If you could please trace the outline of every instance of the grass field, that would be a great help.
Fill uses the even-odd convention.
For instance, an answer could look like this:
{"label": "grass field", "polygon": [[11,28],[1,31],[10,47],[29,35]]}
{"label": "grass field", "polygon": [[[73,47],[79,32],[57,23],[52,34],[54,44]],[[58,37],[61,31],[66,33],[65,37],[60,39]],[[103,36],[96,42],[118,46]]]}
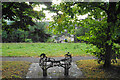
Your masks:
{"label": "grass field", "polygon": [[64,56],[65,53],[69,52],[73,55],[71,56],[87,56],[91,54],[85,52],[87,51],[85,50],[90,49],[95,49],[95,47],[91,47],[90,45],[83,43],[2,43],[2,56],[32,56],[37,57],[42,53],[48,54],[46,55],[50,57],[57,56]]}
{"label": "grass field", "polygon": [[[120,59],[118,59],[118,63],[116,64],[112,64],[111,68],[109,69],[105,69],[103,68],[103,64],[98,64],[97,61],[93,60],[81,60],[76,62],[78,67],[81,68],[81,69],[83,73],[86,78],[118,78],[120,79]],[[119,79],[114,79],[117,80]],[[101,80],[103,79],[99,79]],[[109,79],[111,80],[113,79]]]}

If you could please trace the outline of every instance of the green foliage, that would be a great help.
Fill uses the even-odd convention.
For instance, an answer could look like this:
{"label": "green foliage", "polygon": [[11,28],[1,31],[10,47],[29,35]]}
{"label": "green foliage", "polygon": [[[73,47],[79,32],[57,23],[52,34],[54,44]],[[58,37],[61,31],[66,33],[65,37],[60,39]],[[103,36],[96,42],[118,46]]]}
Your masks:
{"label": "green foliage", "polygon": [[44,18],[44,16],[43,12],[39,11],[38,13],[38,11],[34,11],[33,8],[32,4],[33,4],[35,3],[28,4],[24,2],[18,3],[20,2],[3,2],[2,5],[2,13],[3,11],[2,16],[3,16],[2,21],[5,20],[15,21],[14,22],[11,27],[10,25],[9,28],[6,26],[5,27],[3,22],[3,26],[2,29],[5,30],[12,29],[12,28],[16,29],[21,28],[19,29],[27,30],[28,25],[35,25],[34,21],[33,20],[33,19],[37,19],[40,20],[43,16]]}
{"label": "green foliage", "polygon": [[[39,23],[38,25],[35,21],[36,20],[40,20],[45,17],[45,13],[44,15],[43,11],[34,11],[33,8],[35,6],[41,4],[39,3],[30,2],[29,4],[25,2],[3,2],[2,5],[2,12],[3,10],[2,17],[3,15],[2,21],[3,25],[2,23],[3,36],[2,34],[3,40],[3,42],[25,42],[25,39],[32,39],[33,42],[43,42],[47,41],[48,37],[49,37],[49,33],[45,27],[46,24]],[[33,26],[33,31],[32,29]],[[10,23],[11,22],[13,23]]]}
{"label": "green foliage", "polygon": [[2,35],[2,29],[0,29],[0,35]]}
{"label": "green foliage", "polygon": [[[48,40],[50,36],[50,32],[47,30],[46,25],[47,27],[46,23],[39,23],[41,22],[37,23],[36,21],[36,25],[32,26],[30,26],[28,27],[29,31],[27,31],[19,29],[11,29],[11,31],[10,32],[5,30],[2,31],[2,36],[3,42],[46,42],[47,40],[47,38]],[[30,39],[32,40],[29,40]]]}
{"label": "green foliage", "polygon": [[[112,51],[116,51],[113,47],[113,43],[119,43],[118,39],[120,38],[119,34],[120,30],[120,24],[119,20],[120,16],[120,2],[113,3],[105,2],[95,2],[97,3],[89,2],[64,2],[59,5],[55,5],[52,7],[54,7],[58,10],[62,12],[62,15],[58,15],[55,17],[54,18],[55,22],[51,23],[53,24],[51,25],[55,32],[60,32],[60,33],[64,31],[65,29],[69,32],[74,32],[75,29],[75,25],[80,26],[84,28],[90,29],[88,31],[84,32],[81,31],[81,33],[77,33],[81,35],[78,38],[78,39],[86,41],[91,44],[96,45],[97,48],[99,49],[96,55],[100,55],[99,52],[105,55],[105,66],[109,67],[111,63],[110,64],[111,57],[113,53]],[[84,19],[82,19],[76,18],[80,15],[86,15],[84,14],[88,14],[88,17]],[[80,34],[82,33],[84,33],[84,34]],[[55,31],[58,30],[60,31]],[[72,33],[74,34],[76,33]]]}
{"label": "green foliage", "polygon": [[17,29],[19,30],[12,29],[14,30],[10,33],[6,32],[8,31],[2,30],[2,38],[3,42],[24,42],[24,41],[28,34],[28,32],[23,30]]}
{"label": "green foliage", "polygon": [[32,40],[30,39],[25,39],[25,42],[30,43],[32,43]]}
{"label": "green foliage", "polygon": [[76,33],[75,36],[76,34],[75,38],[78,39],[76,40],[81,42],[85,40],[80,39],[80,36],[85,36],[86,32],[87,34],[89,30],[89,28],[81,27],[80,28],[76,30]]}
{"label": "green foliage", "polygon": [[2,31],[2,39],[5,40],[7,39],[7,32],[6,31]]}
{"label": "green foliage", "polygon": [[31,38],[33,42],[46,42],[47,40],[48,38],[49,40],[50,35],[51,35],[47,28],[46,29],[47,25],[46,24],[48,23],[42,22],[36,22],[36,25],[32,26],[29,27],[30,32],[28,33],[31,35],[28,35],[28,38]]}
{"label": "green foliage", "polygon": [[47,43],[54,43],[55,39],[53,39],[49,38],[46,42]]}

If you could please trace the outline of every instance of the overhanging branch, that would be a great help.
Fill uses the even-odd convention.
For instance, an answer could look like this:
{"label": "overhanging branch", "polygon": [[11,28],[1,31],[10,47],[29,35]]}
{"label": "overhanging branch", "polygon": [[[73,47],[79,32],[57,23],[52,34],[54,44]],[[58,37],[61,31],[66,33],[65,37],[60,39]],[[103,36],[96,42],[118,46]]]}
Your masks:
{"label": "overhanging branch", "polygon": [[109,12],[103,7],[101,6],[98,6],[99,8],[103,10],[107,13]]}
{"label": "overhanging branch", "polygon": [[120,14],[120,3],[119,1],[119,6],[116,12],[116,15]]}
{"label": "overhanging branch", "polygon": [[[107,4],[105,2],[104,5],[93,4],[96,5],[92,7],[97,7],[103,10],[107,13],[108,13],[107,6]],[[103,6],[104,6],[104,7],[103,8]],[[105,9],[105,7],[106,7],[106,8]]]}

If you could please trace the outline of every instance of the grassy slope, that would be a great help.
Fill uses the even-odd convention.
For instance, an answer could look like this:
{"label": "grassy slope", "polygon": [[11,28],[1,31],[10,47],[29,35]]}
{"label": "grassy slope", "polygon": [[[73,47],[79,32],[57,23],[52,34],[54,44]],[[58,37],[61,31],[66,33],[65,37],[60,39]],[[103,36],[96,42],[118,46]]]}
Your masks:
{"label": "grassy slope", "polygon": [[2,61],[2,78],[25,78],[26,75],[28,71],[28,69],[31,63],[30,62],[20,61]]}
{"label": "grassy slope", "polygon": [[80,69],[81,67],[81,69],[83,72],[86,78],[120,78],[120,59],[119,59],[117,64],[112,65],[114,64],[111,65],[113,66],[109,69],[104,69],[102,66],[102,64],[98,64],[97,61],[93,60],[83,60],[77,61],[77,64]]}
{"label": "grassy slope", "polygon": [[42,53],[48,54],[46,55],[49,56],[64,56],[65,53],[69,52],[74,56],[89,55],[86,53],[86,49],[91,48],[90,45],[88,45],[84,43],[56,43],[58,44],[54,43],[3,43],[2,46],[2,56],[38,56]]}

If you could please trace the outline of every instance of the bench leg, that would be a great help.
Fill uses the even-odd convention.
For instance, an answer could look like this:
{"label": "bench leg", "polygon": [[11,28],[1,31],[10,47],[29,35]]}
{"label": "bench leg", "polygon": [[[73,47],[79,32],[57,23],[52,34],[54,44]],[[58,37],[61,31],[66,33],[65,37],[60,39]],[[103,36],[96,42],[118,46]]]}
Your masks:
{"label": "bench leg", "polygon": [[69,70],[70,69],[66,68],[65,69],[64,75],[67,76],[69,75]]}
{"label": "bench leg", "polygon": [[46,77],[47,75],[47,69],[43,69],[43,76]]}

